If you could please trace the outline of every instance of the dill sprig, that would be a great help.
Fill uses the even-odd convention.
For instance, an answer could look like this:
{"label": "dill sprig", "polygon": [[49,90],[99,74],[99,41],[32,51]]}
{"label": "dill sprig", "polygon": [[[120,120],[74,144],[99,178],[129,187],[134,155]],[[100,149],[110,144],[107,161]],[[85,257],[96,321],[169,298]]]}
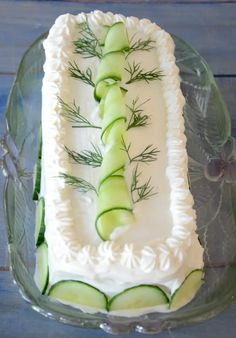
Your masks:
{"label": "dill sprig", "polygon": [[150,144],[151,145],[146,146],[143,151],[139,154],[135,156],[131,159],[131,162],[142,162],[147,163],[152,162],[157,160],[157,156],[159,152],[159,150],[157,148]]}
{"label": "dill sprig", "polygon": [[159,150],[151,144],[147,146],[143,149],[141,153],[133,157],[130,156],[130,152],[131,144],[130,142],[127,146],[123,138],[122,139],[122,146],[123,146],[122,150],[123,150],[126,152],[130,163],[134,162],[138,162],[149,163],[157,160],[157,156],[159,152]]}
{"label": "dill sprig", "polygon": [[76,62],[74,60],[73,64],[72,62],[69,62],[69,71],[71,76],[82,81],[83,82],[92,86],[95,87],[95,85],[92,79],[92,72],[90,68],[89,67],[84,71],[80,70]]}
{"label": "dill sprig", "polygon": [[129,110],[131,114],[128,124],[127,130],[128,130],[135,127],[142,127],[148,125],[149,116],[145,114],[143,114],[144,110],[143,110],[142,106],[150,100],[151,99],[148,99],[145,101],[141,103],[138,103],[139,99],[138,96],[137,98],[133,100],[131,106],[127,105],[126,105]]}
{"label": "dill sprig", "polygon": [[134,36],[133,37],[131,40],[131,43],[130,47],[129,47],[125,50],[127,53],[126,58],[132,53],[136,51],[149,51],[154,48],[154,41],[149,38],[150,39],[145,40],[139,39],[136,41],[132,43]]}
{"label": "dill sprig", "polygon": [[77,189],[79,191],[83,193],[88,193],[86,192],[92,191],[96,193],[97,195],[97,191],[95,187],[89,182],[82,178],[76,177],[65,173],[61,173],[60,176],[60,177],[64,179],[66,184],[70,185],[73,189]]}
{"label": "dill sprig", "polygon": [[62,115],[70,122],[76,124],[71,127],[76,128],[94,128],[101,129],[101,127],[97,126],[90,122],[90,121],[80,114],[80,107],[76,105],[75,101],[72,106],[66,103],[59,97],[58,98],[59,102],[62,109]]}
{"label": "dill sprig", "polygon": [[93,150],[85,150],[79,153],[75,151],[70,150],[69,148],[65,146],[65,149],[70,158],[75,162],[79,164],[92,166],[93,168],[100,167],[103,159],[101,151],[98,147],[93,144],[92,143]]}
{"label": "dill sprig", "polygon": [[124,69],[129,73],[130,77],[126,84],[128,84],[139,81],[145,81],[148,83],[151,81],[157,80],[161,80],[162,76],[163,76],[162,71],[158,71],[157,68],[155,68],[149,71],[145,71],[141,68],[141,64],[139,63],[135,63],[135,60],[132,64],[128,63],[128,67]]}
{"label": "dill sprig", "polygon": [[131,193],[133,203],[137,203],[143,200],[146,200],[153,196],[157,194],[158,193],[154,191],[154,187],[150,185],[151,179],[150,177],[145,183],[141,184],[140,185],[139,181],[141,174],[142,173],[138,171],[138,166],[137,164],[132,174]]}
{"label": "dill sprig", "polygon": [[102,56],[102,51],[99,45],[99,42],[96,36],[93,32],[89,26],[87,19],[86,20],[86,21],[79,24],[80,32],[81,36],[78,40],[74,41],[75,51],[77,53],[81,55],[85,58],[89,58],[96,57],[101,58]]}

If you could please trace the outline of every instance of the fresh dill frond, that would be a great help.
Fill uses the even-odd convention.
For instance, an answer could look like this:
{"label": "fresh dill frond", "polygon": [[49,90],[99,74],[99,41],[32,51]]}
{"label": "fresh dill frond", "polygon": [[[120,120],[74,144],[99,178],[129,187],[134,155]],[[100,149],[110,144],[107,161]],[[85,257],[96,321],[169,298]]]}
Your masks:
{"label": "fresh dill frond", "polygon": [[126,58],[132,53],[136,51],[149,51],[154,48],[154,40],[150,39],[150,38],[146,40],[138,39],[137,41],[133,42],[132,41],[134,37],[131,39],[131,43],[130,46],[126,49],[125,50],[127,53]]}
{"label": "fresh dill frond", "polygon": [[143,151],[139,154],[131,158],[131,162],[142,162],[147,163],[152,162],[157,160],[157,156],[159,152],[159,150],[157,148],[150,144],[151,145],[146,146]]}
{"label": "fresh dill frond", "polygon": [[89,182],[82,178],[76,177],[65,173],[61,173],[60,176],[60,177],[64,179],[66,184],[70,185],[73,189],[77,189],[79,191],[83,193],[88,193],[86,192],[92,191],[96,193],[97,195],[97,191],[95,187]]}
{"label": "fresh dill frond", "polygon": [[159,150],[151,144],[145,147],[142,151],[142,152],[137,155],[133,157],[131,157],[130,152],[131,144],[130,142],[127,146],[123,138],[122,139],[122,150],[124,150],[126,152],[130,163],[134,162],[138,162],[149,163],[157,160],[157,156],[159,152]]}
{"label": "fresh dill frond", "polygon": [[69,62],[69,71],[71,76],[82,81],[83,82],[92,86],[95,87],[95,85],[92,79],[92,72],[90,68],[89,67],[84,71],[80,70],[76,62],[74,60],[73,64],[72,62]]}
{"label": "fresh dill frond", "polygon": [[126,105],[129,110],[131,114],[128,124],[127,130],[128,130],[135,127],[142,127],[148,125],[149,116],[145,114],[143,114],[144,112],[142,106],[150,100],[151,99],[148,99],[145,101],[141,103],[138,103],[139,99],[138,96],[137,98],[133,100],[131,106],[127,105]]}
{"label": "fresh dill frond", "polygon": [[79,164],[92,166],[93,168],[100,167],[102,163],[103,157],[101,151],[98,147],[93,144],[92,143],[93,150],[85,150],[79,153],[75,151],[70,150],[69,148],[65,146],[65,149],[71,159],[75,162]]}
{"label": "fresh dill frond", "polygon": [[80,114],[80,107],[76,105],[75,101],[73,104],[74,105],[70,105],[65,102],[59,97],[58,98],[59,102],[62,109],[62,115],[70,122],[74,124],[72,127],[75,128],[93,128],[100,129],[102,128],[92,123],[86,118]]}
{"label": "fresh dill frond", "polygon": [[151,81],[158,80],[162,80],[160,79],[164,76],[163,75],[162,71],[158,71],[157,68],[155,68],[149,71],[145,71],[141,68],[141,64],[139,63],[135,63],[135,60],[132,64],[128,63],[128,67],[124,69],[129,73],[130,77],[126,84],[128,84],[139,81],[145,81],[148,83]]}
{"label": "fresh dill frond", "polygon": [[80,31],[78,32],[82,35],[81,36],[78,40],[74,41],[75,51],[77,53],[81,55],[85,58],[89,58],[96,57],[101,58],[102,56],[102,51],[97,38],[89,26],[87,18],[86,21],[83,22],[79,24]]}
{"label": "fresh dill frond", "polygon": [[151,197],[157,194],[158,193],[154,191],[154,187],[150,185],[151,181],[151,178],[148,179],[145,183],[141,184],[140,185],[139,181],[141,174],[142,173],[138,171],[138,166],[137,164],[132,174],[131,193],[133,203],[137,203],[143,200],[147,200]]}
{"label": "fresh dill frond", "polygon": [[123,135],[121,138],[121,143],[122,147],[121,150],[125,151],[127,155],[129,161],[131,164],[132,158],[131,160],[130,153],[131,143],[130,143],[127,145],[125,141]]}

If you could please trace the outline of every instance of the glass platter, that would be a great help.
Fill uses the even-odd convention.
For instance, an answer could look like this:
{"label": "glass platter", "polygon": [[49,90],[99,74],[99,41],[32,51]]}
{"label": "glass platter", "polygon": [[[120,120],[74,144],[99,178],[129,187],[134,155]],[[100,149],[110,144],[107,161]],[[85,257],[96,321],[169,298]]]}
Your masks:
{"label": "glass platter", "polygon": [[184,112],[189,160],[189,178],[197,212],[198,234],[205,251],[204,259],[205,263],[205,282],[194,300],[182,309],[172,313],[154,313],[134,318],[120,318],[99,314],[91,315],[61,304],[50,302],[47,296],[42,296],[36,288],[33,279],[35,255],[34,241],[35,205],[32,200],[33,170],[37,155],[37,138],[40,121],[41,105],[41,85],[43,74],[44,53],[42,43],[47,34],[44,34],[32,44],[25,54],[19,66],[16,78],[9,97],[6,112],[7,131],[2,142],[5,152],[3,163],[4,171],[6,176],[5,195],[5,208],[8,236],[8,243],[12,274],[19,287],[21,293],[34,309],[47,317],[55,319],[65,323],[91,328],[100,328],[109,333],[122,334],[132,331],[143,333],[157,333],[165,329],[203,321],[214,316],[224,309],[234,298],[236,294],[236,227],[235,223],[236,211],[236,145],[235,141],[230,135],[231,130],[230,117],[208,66],[198,53],[178,37],[173,36],[176,46],[175,54],[180,71],[182,91],[186,99],[186,104]]}

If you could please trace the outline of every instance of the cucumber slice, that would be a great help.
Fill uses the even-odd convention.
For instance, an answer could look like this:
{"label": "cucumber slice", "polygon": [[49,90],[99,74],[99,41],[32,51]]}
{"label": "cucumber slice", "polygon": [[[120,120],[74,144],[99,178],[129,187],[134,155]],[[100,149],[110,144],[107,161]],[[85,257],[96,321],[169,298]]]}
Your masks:
{"label": "cucumber slice", "polygon": [[[101,139],[104,145],[108,143],[108,138],[111,139],[110,135],[109,135],[114,128],[114,132],[115,130],[116,132],[117,128],[115,128],[118,124],[123,122],[122,126],[125,125],[126,119],[126,117],[121,116],[117,116],[114,120],[110,121],[102,128]],[[119,140],[122,136],[122,134],[120,134],[116,136],[119,137]],[[108,119],[111,119],[111,116],[109,116]],[[115,115],[115,112],[114,113]]]}
{"label": "cucumber slice", "polygon": [[99,65],[95,83],[97,85],[100,81],[108,79],[113,79],[111,80],[119,81],[121,80],[125,65],[125,56],[123,52],[110,52],[103,56]]}
{"label": "cucumber slice", "polygon": [[160,305],[168,304],[169,301],[167,295],[158,286],[148,285],[140,285],[130,288],[129,288],[118,294],[113,297],[109,302],[109,311],[139,309],[148,307],[152,307]]}
{"label": "cucumber slice", "polygon": [[[101,140],[103,144],[111,144],[116,143],[120,145],[120,150],[125,151],[121,149],[125,148],[123,142],[122,144],[122,139],[125,139],[125,134],[127,129],[126,122],[126,117],[121,115],[119,117],[119,112],[118,110],[113,112],[115,113],[111,115],[113,116],[107,116],[107,111],[106,113],[106,117],[104,118],[105,122],[102,128],[101,136]],[[117,113],[117,116],[114,115]]]}
{"label": "cucumber slice", "polygon": [[41,167],[42,149],[42,127],[40,124],[39,137],[39,143],[38,154],[38,158],[34,167],[34,171],[33,194],[32,198],[36,201],[39,197],[41,180]]}
{"label": "cucumber slice", "polygon": [[100,102],[99,105],[99,110],[98,114],[101,119],[103,118],[104,112],[104,106],[105,98],[103,97]]}
{"label": "cucumber slice", "polygon": [[34,167],[34,171],[33,188],[33,195],[32,197],[34,201],[38,200],[40,192],[41,180],[41,160],[39,157]]}
{"label": "cucumber slice", "polygon": [[129,46],[129,42],[126,29],[124,23],[122,22],[117,22],[112,25],[108,31],[106,37],[105,42],[104,49],[103,53],[105,54],[114,51],[122,51],[128,48]]}
{"label": "cucumber slice", "polygon": [[104,240],[108,240],[110,236],[114,229],[120,226],[131,224],[134,222],[134,217],[132,211],[132,207],[128,189],[127,185],[123,176],[117,175],[112,175],[102,182],[99,189],[98,194],[98,209],[96,221],[96,227],[98,235]]}
{"label": "cucumber slice", "polygon": [[191,301],[200,287],[203,281],[204,273],[201,269],[196,269],[189,273],[181,285],[174,293],[172,296],[170,304],[170,309],[173,310],[177,310],[177,309],[182,307]]}
{"label": "cucumber slice", "polygon": [[117,172],[124,174],[124,168],[126,164],[128,161],[128,157],[126,152],[121,150],[121,146],[118,144],[114,143],[113,145],[109,147],[107,151],[105,152],[102,163],[100,173],[100,184],[110,176],[116,174],[117,174]]}
{"label": "cucumber slice", "polygon": [[35,240],[36,246],[38,246],[42,243],[44,242],[45,224],[44,218],[45,216],[45,202],[43,197],[41,197],[38,202],[36,209],[36,216],[35,235]]}
{"label": "cucumber slice", "polygon": [[130,199],[129,192],[126,182],[123,176],[113,175],[104,180],[100,186],[98,193],[98,214],[97,219],[102,214],[107,211],[115,209],[121,209],[132,210],[132,207]]}
{"label": "cucumber slice", "polygon": [[115,110],[120,109],[122,110],[122,114],[123,116],[126,112],[124,98],[123,92],[117,82],[113,84],[109,85],[106,95],[105,99],[104,108],[106,110],[109,112],[115,109]]}
{"label": "cucumber slice", "polygon": [[105,80],[98,82],[98,83],[95,87],[94,92],[94,96],[95,100],[99,101],[98,102],[104,97],[105,97],[106,94],[108,90],[110,84],[106,81]]}
{"label": "cucumber slice", "polygon": [[120,150],[124,151],[124,146],[123,141],[124,143],[127,128],[125,118],[123,117],[121,117],[111,122],[111,124],[107,126],[107,128],[101,134],[101,139],[103,143],[103,144],[107,144],[107,145],[116,143],[120,145]]}
{"label": "cucumber slice", "polygon": [[126,88],[122,87],[120,87],[123,97],[128,91]]}
{"label": "cucumber slice", "polygon": [[117,227],[133,224],[135,220],[132,210],[128,210],[120,208],[117,208],[117,210],[115,209],[108,211],[101,215],[100,216],[97,220],[96,225],[96,229],[98,234],[101,239],[105,241],[110,239],[110,236],[112,233]]}
{"label": "cucumber slice", "polygon": [[100,36],[99,39],[99,44],[100,46],[104,46],[106,37],[108,32],[110,28],[110,26],[108,25],[104,25]]}
{"label": "cucumber slice", "polygon": [[[99,82],[98,83],[95,87],[94,92],[94,96],[95,100],[99,102],[105,97],[110,86],[116,82],[116,81],[113,80],[109,81],[104,80]],[[120,89],[123,95],[125,95],[126,94],[128,90],[125,88],[124,87],[120,87]]]}
{"label": "cucumber slice", "polygon": [[[126,121],[126,111],[125,106],[124,97],[120,88],[118,84],[117,83],[110,86],[106,95],[104,103],[104,108],[102,125],[103,125],[102,129],[101,138],[103,142],[104,143],[105,143],[109,133],[108,128],[110,132],[111,127],[114,126],[117,121],[121,120]],[[106,134],[105,136],[104,138],[104,134]]]}
{"label": "cucumber slice", "polygon": [[46,243],[44,242],[37,248],[36,253],[36,265],[34,277],[35,282],[38,288],[42,294],[44,294],[47,288],[49,278],[48,259],[48,248]]}
{"label": "cucumber slice", "polygon": [[63,303],[68,304],[75,306],[83,305],[91,307],[98,309],[106,310],[108,302],[106,295],[96,288],[86,283],[79,281],[69,280],[67,281],[62,281],[58,282],[51,287],[48,294],[49,297],[57,300]]}
{"label": "cucumber slice", "polygon": [[124,176],[124,168],[122,168],[118,170],[115,172],[116,177],[117,176]]}
{"label": "cucumber slice", "polygon": [[42,157],[42,126],[40,123],[39,138],[39,143],[38,154],[38,158],[41,159]]}

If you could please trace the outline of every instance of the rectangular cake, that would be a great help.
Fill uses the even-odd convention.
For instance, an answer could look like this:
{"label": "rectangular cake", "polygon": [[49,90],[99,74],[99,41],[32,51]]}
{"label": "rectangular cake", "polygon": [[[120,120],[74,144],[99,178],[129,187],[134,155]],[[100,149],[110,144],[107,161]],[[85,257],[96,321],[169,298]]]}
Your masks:
{"label": "rectangular cake", "polygon": [[34,196],[37,201],[36,239],[37,249],[37,262],[35,280],[41,292],[46,293],[54,300],[71,305],[90,312],[98,311],[130,316],[156,311],[173,311],[184,305],[192,299],[200,286],[203,276],[203,251],[196,233],[196,216],[193,206],[193,201],[188,182],[188,169],[183,111],[185,101],[180,88],[179,71],[175,63],[173,40],[170,35],[149,20],[95,11],[87,14],[83,13],[76,16],[68,14],[60,16],[50,30],[44,45],[46,57],[42,90],[42,142],[37,163]]}

